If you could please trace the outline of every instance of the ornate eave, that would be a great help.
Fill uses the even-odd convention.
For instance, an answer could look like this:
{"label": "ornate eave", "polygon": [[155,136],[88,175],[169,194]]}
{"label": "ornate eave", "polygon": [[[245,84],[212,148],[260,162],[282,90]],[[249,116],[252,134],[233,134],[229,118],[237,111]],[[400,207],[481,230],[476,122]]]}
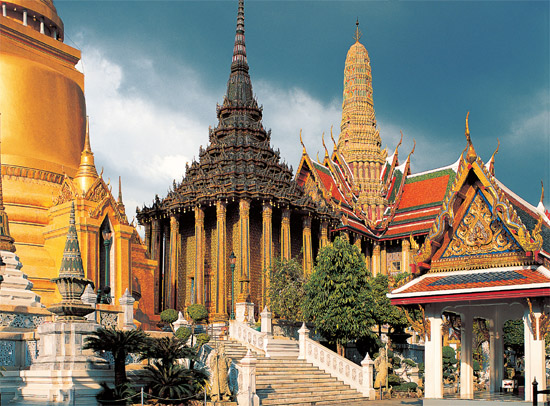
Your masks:
{"label": "ornate eave", "polygon": [[[423,245],[413,258],[416,269],[422,273],[426,271],[434,272],[450,270],[477,269],[489,267],[529,265],[535,263],[535,253],[541,249],[543,242],[541,232],[543,220],[541,215],[533,230],[529,231],[522,222],[516,211],[494,177],[477,155],[470,140],[468,126],[466,130],[468,145],[462,155],[456,177],[444,200],[442,207],[430,230]],[[454,251],[455,255],[446,254],[447,250]],[[465,244],[470,247],[460,248],[460,244]],[[467,241],[462,239],[461,232],[466,236]]]}

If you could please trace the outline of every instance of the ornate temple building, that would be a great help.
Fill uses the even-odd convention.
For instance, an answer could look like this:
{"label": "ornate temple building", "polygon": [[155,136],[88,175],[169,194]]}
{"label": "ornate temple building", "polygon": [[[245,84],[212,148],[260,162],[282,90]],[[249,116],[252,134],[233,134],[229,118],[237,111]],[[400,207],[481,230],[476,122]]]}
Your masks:
{"label": "ornate temple building", "polygon": [[151,273],[156,263],[147,258],[145,249],[134,227],[128,222],[119,185],[118,199],[114,198],[109,185],[96,170],[87,127],[86,109],[84,93],[84,75],[74,67],[80,59],[80,51],[63,43],[64,27],[52,0],[12,0],[1,2],[0,29],[0,133],[2,144],[2,176],[5,208],[10,218],[10,232],[15,241],[14,246],[35,293],[41,296],[43,304],[47,306],[61,300],[52,279],[57,276],[67,232],[71,203],[75,203],[76,227],[81,245],[86,277],[94,282],[96,289],[110,286],[113,300],[117,302],[127,288],[138,292],[139,283],[132,275],[133,270],[138,269]]}
{"label": "ornate temple building", "polygon": [[412,259],[412,268],[416,277],[404,285],[392,291],[389,296],[393,305],[420,308],[422,316],[419,320],[409,320],[412,327],[426,340],[425,374],[425,397],[430,398],[443,398],[442,349],[442,326],[448,314],[457,319],[461,343],[460,392],[461,398],[474,399],[473,327],[480,319],[488,322],[477,325],[488,326],[490,357],[490,392],[500,393],[505,378],[503,330],[505,321],[523,319],[525,363],[521,368],[525,383],[525,401],[534,401],[530,383],[537,380],[540,390],[546,389],[545,336],[550,333],[550,215],[542,203],[544,189],[538,207],[532,206],[501,183],[494,175],[491,163],[486,166],[477,154],[472,143],[466,118],[466,136],[468,144],[460,157],[456,176],[422,246],[415,249]]}
{"label": "ornate temple building", "polygon": [[343,232],[364,254],[369,268],[373,274],[381,273],[388,274],[410,270],[411,258],[411,247],[423,241],[442,206],[443,199],[455,179],[458,162],[449,166],[415,174],[411,174],[410,161],[414,148],[404,161],[400,163],[398,151],[401,140],[391,155],[381,148],[381,140],[376,121],[373,100],[372,74],[368,52],[359,41],[361,35],[357,23],[355,42],[348,51],[345,64],[341,130],[337,143],[331,134],[334,150],[329,154],[323,135],[324,159],[319,163],[309,156],[304,145],[303,154],[296,175],[297,183],[317,202],[322,202],[338,213],[339,225],[330,229],[330,237]]}
{"label": "ornate temple building", "polygon": [[[226,320],[233,311],[232,303],[255,303],[257,312],[265,303],[265,294],[269,281],[264,270],[270,269],[274,257],[300,258],[307,273],[312,270],[314,256],[320,246],[328,243],[328,230],[335,218],[334,213],[323,201],[314,202],[293,179],[292,170],[281,160],[279,152],[270,146],[271,134],[262,125],[262,109],[253,95],[245,44],[244,25],[244,3],[239,0],[236,33],[227,91],[222,104],[217,106],[218,126],[210,130],[208,147],[199,150],[199,161],[191,162],[181,183],[174,182],[173,188],[163,200],[157,197],[153,205],[138,211],[138,221],[145,226],[145,239],[151,258],[160,261],[155,274],[155,312],[170,308],[181,309],[194,302],[207,305],[211,320]],[[232,253],[235,257],[234,273],[231,268]]]}

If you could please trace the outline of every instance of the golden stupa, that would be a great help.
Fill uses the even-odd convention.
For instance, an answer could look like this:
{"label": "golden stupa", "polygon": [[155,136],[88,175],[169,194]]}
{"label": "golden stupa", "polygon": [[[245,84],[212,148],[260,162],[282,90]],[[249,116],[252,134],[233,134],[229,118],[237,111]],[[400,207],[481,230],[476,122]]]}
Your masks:
{"label": "golden stupa", "polygon": [[97,288],[109,285],[117,302],[127,288],[132,293],[132,285],[139,285],[132,273],[132,267],[147,271],[156,264],[146,258],[135,228],[128,223],[121,197],[117,200],[113,198],[110,187],[97,173],[88,136],[84,90],[84,75],[75,68],[81,57],[80,51],[63,43],[64,27],[52,0],[9,0],[1,2],[0,25],[0,123],[2,175],[4,194],[4,204],[10,220],[10,232],[15,241],[16,252],[24,266],[24,271],[34,285],[33,290],[42,296],[42,301],[46,306],[59,300],[55,285],[49,280],[56,277],[60,265],[71,205],[75,203],[77,231],[79,235],[87,278],[92,280]]}

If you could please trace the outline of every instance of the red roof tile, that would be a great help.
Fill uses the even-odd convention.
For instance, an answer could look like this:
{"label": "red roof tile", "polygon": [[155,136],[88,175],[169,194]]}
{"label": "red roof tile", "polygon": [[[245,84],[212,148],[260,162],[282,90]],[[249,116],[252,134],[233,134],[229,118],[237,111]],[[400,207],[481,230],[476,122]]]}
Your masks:
{"label": "red roof tile", "polygon": [[406,183],[404,186],[403,192],[399,206],[399,210],[427,204],[440,202],[444,199],[449,179],[449,174],[443,176],[421,180],[416,182]]}

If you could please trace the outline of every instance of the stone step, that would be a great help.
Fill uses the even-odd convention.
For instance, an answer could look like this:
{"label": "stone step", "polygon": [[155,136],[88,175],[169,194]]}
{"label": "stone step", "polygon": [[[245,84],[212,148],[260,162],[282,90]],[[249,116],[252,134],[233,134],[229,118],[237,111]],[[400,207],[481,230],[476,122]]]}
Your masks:
{"label": "stone step", "polygon": [[271,395],[263,398],[259,396],[261,401],[261,406],[274,405],[291,405],[303,403],[307,404],[310,403],[323,402],[326,404],[330,402],[335,402],[335,404],[342,405],[342,402],[362,400],[357,393],[346,394],[323,395],[303,396],[281,396],[276,393],[272,393]]}
{"label": "stone step", "polygon": [[[320,391],[310,385],[309,388],[303,385],[299,385],[301,386],[286,388],[273,388],[269,387],[261,389],[257,388],[257,393],[260,397],[262,395],[266,397],[276,392],[277,396],[282,397],[286,395],[290,396],[294,394],[298,394],[301,396],[321,396],[340,395],[349,394],[357,397],[357,392],[348,387],[331,386]],[[273,389],[277,389],[276,391]]]}

